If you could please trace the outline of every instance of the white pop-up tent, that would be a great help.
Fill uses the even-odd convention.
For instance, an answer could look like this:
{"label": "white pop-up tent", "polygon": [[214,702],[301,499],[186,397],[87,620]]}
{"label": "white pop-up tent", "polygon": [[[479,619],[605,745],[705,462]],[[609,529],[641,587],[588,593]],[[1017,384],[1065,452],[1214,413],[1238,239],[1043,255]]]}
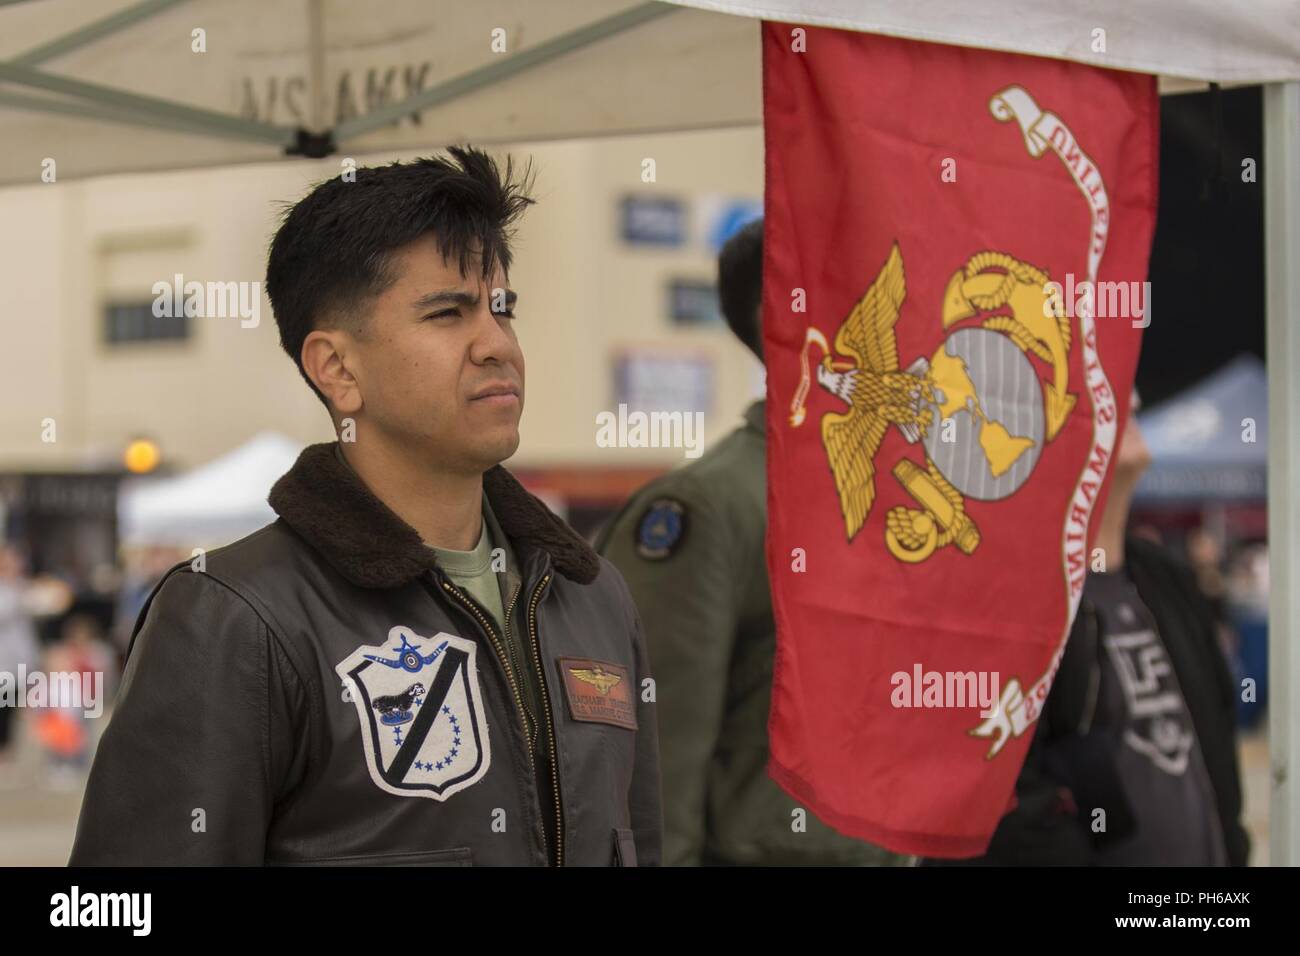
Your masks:
{"label": "white pop-up tent", "polygon": [[159,478],[137,478],[124,483],[118,498],[119,535],[123,546],[167,546],[191,548],[197,541],[211,548],[234,541],[277,519],[266,500],[273,483],[293,466],[303,446],[274,432],[261,432],[239,447],[214,460],[182,474]]}
{"label": "white pop-up tent", "polygon": [[1243,354],[1168,401],[1137,416],[1153,463],[1140,479],[1135,494],[1137,502],[1147,505],[1178,505],[1260,501],[1266,498],[1268,416],[1266,375],[1263,363],[1253,355]]}
{"label": "white pop-up tent", "polygon": [[59,178],[270,160],[283,155],[342,156],[469,142],[490,143],[761,123],[759,18],[1068,59],[1159,75],[1165,92],[1216,84],[1264,83],[1267,292],[1269,376],[1269,486],[1272,594],[1271,619],[1271,745],[1273,753],[1272,860],[1300,863],[1300,700],[1284,691],[1300,682],[1300,653],[1293,653],[1289,638],[1300,631],[1300,564],[1293,552],[1300,535],[1300,502],[1290,488],[1300,466],[1300,269],[1300,122],[1300,6],[1293,0],[1098,0],[1085,4],[1031,0],[908,0],[479,0],[386,0],[377,4],[335,0],[106,0],[0,0],[0,183],[38,183],[53,163]]}
{"label": "white pop-up tent", "polygon": [[385,0],[381,4],[316,0],[0,0],[0,182],[39,182],[45,159],[55,160],[59,177],[270,160],[290,152],[311,155],[374,153],[466,141],[490,143],[761,123],[759,17],[1063,58],[1160,75],[1165,91],[1204,85],[1300,81],[1300,15],[1293,0],[1099,0],[1083,6],[1027,0],[993,0],[977,9],[959,0],[672,0],[666,3],[643,0]]}

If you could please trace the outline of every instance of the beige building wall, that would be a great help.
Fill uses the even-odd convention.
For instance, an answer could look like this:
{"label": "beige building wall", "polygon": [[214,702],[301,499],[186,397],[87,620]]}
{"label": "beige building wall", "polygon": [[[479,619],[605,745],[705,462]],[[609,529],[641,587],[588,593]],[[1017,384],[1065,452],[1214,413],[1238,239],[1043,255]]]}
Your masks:
{"label": "beige building wall", "polygon": [[[8,360],[0,387],[0,469],[11,471],[115,466],[127,441],[140,434],[157,439],[169,464],[182,469],[217,457],[266,428],[305,443],[332,438],[329,419],[281,349],[270,306],[263,295],[260,323],[245,329],[237,318],[194,318],[190,340],[111,346],[104,341],[104,303],[153,300],[152,285],[180,273],[188,281],[263,281],[267,246],[283,203],[301,197],[311,184],[340,171],[336,159],[106,178],[0,189],[0,311]],[[512,465],[654,465],[682,461],[681,449],[601,449],[596,444],[596,415],[615,410],[611,358],[618,350],[651,347],[704,355],[714,364],[714,411],[705,418],[707,443],[726,433],[761,386],[761,368],[723,327],[676,328],[668,315],[666,283],[670,277],[715,279],[715,255],[694,236],[678,249],[631,246],[620,239],[619,206],[624,194],[673,196],[692,209],[711,198],[756,200],[762,197],[762,136],[759,128],[521,145],[508,151],[535,164],[537,201],[521,222],[511,280],[521,299],[517,328],[527,359],[528,385],[521,448]],[[654,159],[656,182],[642,182],[645,159]],[[357,157],[359,163],[386,162],[388,157]],[[53,420],[56,441],[41,440]]]}

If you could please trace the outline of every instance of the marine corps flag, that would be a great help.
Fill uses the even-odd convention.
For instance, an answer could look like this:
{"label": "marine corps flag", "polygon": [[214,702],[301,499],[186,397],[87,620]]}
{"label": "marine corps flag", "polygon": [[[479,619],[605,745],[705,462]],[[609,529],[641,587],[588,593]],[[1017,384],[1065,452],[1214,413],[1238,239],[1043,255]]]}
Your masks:
{"label": "marine corps flag", "polygon": [[769,564],[778,634],[770,730],[770,774],[811,812],[836,829],[900,852],[957,858],[982,854],[1004,812],[1061,656],[1087,571],[1106,559],[1091,550],[1148,314],[1146,274],[1156,203],[1158,102],[1154,77],[1047,59],[908,41],[854,32],[763,24],[766,187],[764,318],[768,384]]}

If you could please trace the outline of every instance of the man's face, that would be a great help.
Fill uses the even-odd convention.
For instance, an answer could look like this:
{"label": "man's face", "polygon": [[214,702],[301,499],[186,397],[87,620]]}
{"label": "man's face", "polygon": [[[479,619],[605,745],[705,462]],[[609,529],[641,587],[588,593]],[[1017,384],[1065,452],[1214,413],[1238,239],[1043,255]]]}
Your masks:
{"label": "man's face", "polygon": [[468,277],[442,257],[431,234],[394,253],[392,265],[397,280],[374,301],[365,334],[352,342],[357,361],[350,363],[363,402],[360,411],[366,422],[403,447],[421,450],[443,469],[481,472],[512,456],[520,441],[518,427],[524,400],[524,359],[513,328],[515,297],[499,264],[489,280],[482,279],[480,262],[472,259]]}

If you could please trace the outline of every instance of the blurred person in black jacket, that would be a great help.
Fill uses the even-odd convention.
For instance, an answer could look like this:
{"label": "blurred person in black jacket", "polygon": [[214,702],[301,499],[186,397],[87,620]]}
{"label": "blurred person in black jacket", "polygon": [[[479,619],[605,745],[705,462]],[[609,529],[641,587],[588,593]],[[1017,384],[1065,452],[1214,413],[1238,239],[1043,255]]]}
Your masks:
{"label": "blurred person in black jacket", "polygon": [[1014,807],[1001,821],[985,856],[970,861],[924,861],[929,865],[1246,865],[1250,840],[1240,820],[1242,802],[1235,733],[1234,686],[1217,635],[1216,618],[1190,570],[1158,545],[1125,533],[1133,489],[1151,459],[1135,418],[1137,394],[1116,455],[1110,491],[1092,553],[1104,560],[1104,570],[1090,572],[1063,659],[1016,786]]}

